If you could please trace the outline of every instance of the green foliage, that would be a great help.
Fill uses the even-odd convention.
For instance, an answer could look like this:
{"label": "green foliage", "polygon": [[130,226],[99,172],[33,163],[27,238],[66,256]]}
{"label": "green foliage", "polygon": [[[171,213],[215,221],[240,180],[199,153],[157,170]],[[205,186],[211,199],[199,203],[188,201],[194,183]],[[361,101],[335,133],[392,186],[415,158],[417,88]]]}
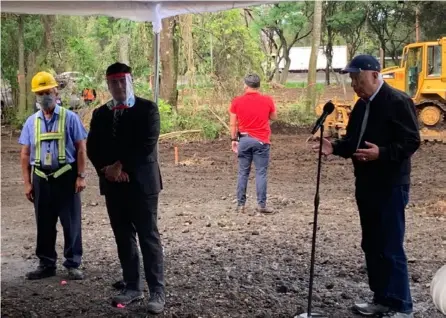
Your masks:
{"label": "green foliage", "polygon": [[167,103],[160,99],[158,105],[160,116],[161,123],[160,128],[161,135],[162,134],[166,134],[164,133],[172,132],[175,126],[175,117],[177,117],[173,114],[171,105],[167,104]]}
{"label": "green foliage", "polygon": [[306,109],[306,105],[304,101],[305,100],[301,100],[296,103],[289,105],[278,107],[278,117],[280,121],[290,125],[299,126],[307,125],[315,122],[316,116],[314,112],[309,113]]}
{"label": "green foliage", "polygon": [[[261,62],[264,58],[264,54],[259,48],[259,34],[253,34],[250,29],[246,27],[239,9],[210,14],[205,16],[198,16],[194,18],[193,33],[193,37],[196,42],[197,51],[201,52],[201,59],[197,60],[196,67],[199,73],[204,74],[213,73],[219,81],[225,83],[230,79],[239,79],[249,72],[256,72],[261,74]],[[212,46],[212,57],[211,54],[211,44]]]}
{"label": "green foliage", "polygon": [[386,55],[392,57],[395,63],[396,63],[402,52],[404,45],[414,41],[415,29],[415,6],[411,3],[404,2],[404,3],[393,2],[373,1],[368,4],[368,25],[370,29],[375,35],[374,42],[376,46],[381,48],[385,51]]}
{"label": "green foliage", "polygon": [[[446,7],[445,2],[441,1],[424,1],[420,3],[415,4],[420,7],[420,18],[422,30],[422,36],[423,40],[435,40],[442,36],[446,36],[446,32],[445,13]],[[440,11],[444,14],[439,14]]]}
{"label": "green foliage", "polygon": [[[181,84],[177,88],[197,91],[196,96],[184,95],[176,113],[172,113],[170,106],[160,101],[163,133],[184,129],[201,129],[205,138],[213,138],[226,130],[204,105],[218,100],[228,100],[240,92],[243,78],[247,72],[255,72],[262,76],[262,87],[267,88],[267,79],[272,77],[268,65],[274,64],[270,55],[285,51],[293,46],[308,46],[312,36],[304,37],[312,28],[313,1],[267,4],[249,8],[194,15],[190,27],[193,36],[184,40],[176,33],[179,44],[179,67]],[[79,94],[82,88],[89,86],[102,93],[107,90],[104,76],[106,68],[119,59],[119,50],[128,38],[128,56],[133,72],[135,93],[143,98],[154,99],[148,80],[153,74],[153,36],[151,24],[100,16],[81,17],[77,16],[48,16],[24,15],[24,34],[26,82],[28,87],[32,73],[46,69],[55,74],[71,71],[77,71],[83,74],[76,84],[79,88],[61,93],[65,104],[72,92]],[[343,2],[329,1],[324,3],[324,31],[322,43],[327,44],[327,28],[332,28],[330,38],[334,45],[348,45],[350,54],[367,53],[378,55],[380,46],[385,48],[387,56],[398,58],[405,44],[415,41],[415,7],[419,8],[422,40],[434,40],[446,34],[443,3],[430,1],[391,2],[371,1]],[[17,103],[18,89],[17,77],[18,65],[18,16],[13,14],[1,14],[1,73],[3,86],[11,86],[13,98]],[[301,100],[292,105],[282,109],[284,118],[292,122],[304,122],[313,116],[301,110]],[[188,69],[195,77],[192,85],[184,82],[181,77]],[[304,89],[305,83],[283,83],[288,88]],[[8,118],[19,123],[23,119],[8,113]],[[212,97],[203,98],[205,92],[213,91]],[[321,84],[317,84],[317,91],[321,92],[323,88]],[[30,93],[28,105],[33,103]],[[227,113],[221,113],[222,118],[226,118]],[[186,52],[186,46],[192,49]]]}
{"label": "green foliage", "polygon": [[202,130],[201,136],[207,139],[215,139],[222,133],[223,125],[217,121],[215,117],[212,117],[212,113],[207,108],[203,108],[197,111],[191,107],[186,107],[181,109],[176,113],[172,111],[172,107],[163,100],[159,100],[159,109],[161,121],[161,134],[177,131],[188,130]]}

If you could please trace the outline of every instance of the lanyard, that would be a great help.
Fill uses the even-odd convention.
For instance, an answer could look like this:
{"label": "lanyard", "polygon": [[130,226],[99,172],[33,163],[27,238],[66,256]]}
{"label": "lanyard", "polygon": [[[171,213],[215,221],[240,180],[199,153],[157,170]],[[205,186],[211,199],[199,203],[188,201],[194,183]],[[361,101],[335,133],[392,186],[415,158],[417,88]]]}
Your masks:
{"label": "lanyard", "polygon": [[[43,112],[42,111],[43,122],[44,120],[45,130],[46,130],[45,133],[49,133],[50,131],[48,123]],[[48,141],[47,148],[47,153],[50,153],[50,143],[51,145],[50,141]],[[51,129],[54,124],[54,122],[51,126]],[[53,115],[54,117],[54,112]],[[51,121],[52,117],[50,120]]]}

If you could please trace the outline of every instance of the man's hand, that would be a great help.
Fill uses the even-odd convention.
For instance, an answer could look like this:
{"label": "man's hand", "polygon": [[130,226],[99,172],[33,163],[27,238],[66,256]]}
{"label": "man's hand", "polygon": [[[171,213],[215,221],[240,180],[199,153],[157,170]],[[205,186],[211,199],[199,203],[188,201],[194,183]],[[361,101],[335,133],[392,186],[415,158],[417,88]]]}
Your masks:
{"label": "man's hand", "polygon": [[365,145],[367,146],[367,149],[358,149],[353,155],[357,160],[362,161],[370,161],[377,160],[379,157],[379,147],[375,144],[365,141]]}
{"label": "man's hand", "polygon": [[[323,137],[322,144],[322,154],[326,156],[331,155],[333,152],[333,147],[330,141],[324,138]],[[319,149],[319,143],[316,145],[312,146],[312,148],[316,153]],[[319,139],[318,140],[319,142]]]}
{"label": "man's hand", "polygon": [[129,177],[127,173],[123,171],[121,171],[121,173],[116,180],[116,182],[128,182],[126,183],[130,182],[130,181]]}
{"label": "man's hand", "polygon": [[79,176],[76,180],[75,187],[75,193],[79,193],[83,191],[86,187],[86,182],[85,178],[80,178]]}
{"label": "man's hand", "polygon": [[111,165],[105,167],[100,171],[104,172],[105,176],[105,177],[108,181],[115,182],[121,174],[122,170],[122,164],[118,161]]}
{"label": "man's hand", "polygon": [[33,185],[30,183],[25,183],[25,194],[27,198],[30,202],[34,202],[34,200]]}
{"label": "man's hand", "polygon": [[232,147],[231,145],[232,150],[234,153],[238,153],[238,141],[232,141]]}

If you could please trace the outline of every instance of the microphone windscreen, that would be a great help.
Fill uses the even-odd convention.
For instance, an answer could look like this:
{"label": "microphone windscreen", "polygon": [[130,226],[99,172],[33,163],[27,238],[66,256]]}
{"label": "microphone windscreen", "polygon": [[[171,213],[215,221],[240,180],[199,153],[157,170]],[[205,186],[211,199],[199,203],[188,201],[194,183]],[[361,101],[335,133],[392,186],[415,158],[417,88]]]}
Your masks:
{"label": "microphone windscreen", "polygon": [[330,101],[328,102],[324,105],[323,112],[328,113],[326,114],[330,114],[334,111],[335,105]]}

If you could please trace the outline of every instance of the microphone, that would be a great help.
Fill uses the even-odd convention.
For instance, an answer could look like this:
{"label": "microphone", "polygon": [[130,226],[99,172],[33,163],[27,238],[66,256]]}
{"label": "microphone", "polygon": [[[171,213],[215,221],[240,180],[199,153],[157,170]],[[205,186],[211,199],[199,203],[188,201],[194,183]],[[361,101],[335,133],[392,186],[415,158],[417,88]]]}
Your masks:
{"label": "microphone", "polygon": [[331,101],[328,101],[324,106],[322,115],[319,117],[314,126],[311,132],[312,135],[314,135],[323,124],[327,116],[331,114],[334,110],[335,106]]}

